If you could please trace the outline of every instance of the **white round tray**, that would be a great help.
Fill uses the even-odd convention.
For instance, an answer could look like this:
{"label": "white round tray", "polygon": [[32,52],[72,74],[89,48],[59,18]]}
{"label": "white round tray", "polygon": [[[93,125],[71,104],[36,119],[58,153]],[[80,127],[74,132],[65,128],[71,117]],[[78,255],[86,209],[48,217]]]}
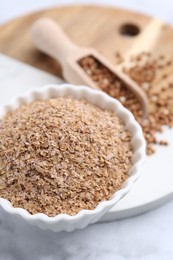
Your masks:
{"label": "white round tray", "polygon": [[129,217],[146,212],[147,211],[155,208],[165,203],[173,198],[173,129],[165,128],[163,134],[158,136],[158,138],[162,138],[169,141],[169,146],[164,147],[156,146],[157,152],[153,155],[147,157],[144,167],[143,167],[141,176],[134,186],[130,193],[121,200],[117,204],[114,208],[103,217],[100,221],[110,221],[124,218]]}
{"label": "white round tray", "polygon": [[[144,167],[143,167],[141,176],[134,186],[131,192],[125,197],[109,212],[100,220],[100,222],[116,220],[133,216],[155,208],[165,203],[171,199],[173,199],[173,129],[165,128],[163,135],[158,135],[159,138],[169,141],[169,146],[164,147],[156,146],[157,152],[153,155],[147,157]],[[42,87],[43,85],[57,83],[62,83],[62,80],[49,74],[33,68],[32,67],[2,55],[0,55],[0,66],[1,70],[0,77],[0,84],[1,90],[0,101],[0,105],[9,101],[12,97],[35,87]]]}

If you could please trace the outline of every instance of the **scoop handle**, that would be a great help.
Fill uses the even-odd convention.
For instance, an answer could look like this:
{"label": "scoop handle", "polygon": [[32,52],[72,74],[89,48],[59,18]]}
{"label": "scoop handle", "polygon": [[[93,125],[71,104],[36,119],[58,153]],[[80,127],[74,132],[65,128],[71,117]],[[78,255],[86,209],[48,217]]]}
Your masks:
{"label": "scoop handle", "polygon": [[32,39],[37,48],[47,54],[59,61],[62,65],[66,60],[66,58],[74,52],[78,47],[71,41],[58,24],[54,21],[48,18],[41,18],[36,21],[33,25],[31,31],[32,35]]}

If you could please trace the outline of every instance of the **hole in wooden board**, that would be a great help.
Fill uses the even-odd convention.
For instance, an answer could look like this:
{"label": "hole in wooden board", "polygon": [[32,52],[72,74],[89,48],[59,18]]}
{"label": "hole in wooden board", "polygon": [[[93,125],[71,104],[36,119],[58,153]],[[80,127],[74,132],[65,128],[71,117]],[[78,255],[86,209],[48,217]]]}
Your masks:
{"label": "hole in wooden board", "polygon": [[136,36],[140,33],[140,29],[139,26],[136,25],[131,23],[127,23],[125,24],[124,24],[121,26],[119,31],[121,35],[128,37],[132,37]]}

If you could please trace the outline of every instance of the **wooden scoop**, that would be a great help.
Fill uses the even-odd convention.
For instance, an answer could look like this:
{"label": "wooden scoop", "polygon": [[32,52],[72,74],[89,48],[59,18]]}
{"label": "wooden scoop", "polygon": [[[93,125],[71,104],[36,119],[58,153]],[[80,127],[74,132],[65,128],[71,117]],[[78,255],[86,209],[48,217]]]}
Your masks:
{"label": "wooden scoop", "polygon": [[123,82],[130,91],[132,91],[139,101],[140,101],[143,112],[143,118],[147,118],[149,105],[148,106],[148,101],[146,96],[142,89],[131,79],[119,69],[114,66],[106,59],[94,49],[90,48],[83,48],[78,46],[71,41],[64,32],[58,24],[52,20],[47,18],[42,18],[35,22],[32,28],[32,37],[33,41],[38,48],[45,53],[56,59],[60,63],[62,67],[63,75],[64,79],[68,82],[79,85],[87,85],[95,89],[99,89],[95,82],[90,78],[78,63],[81,59],[85,57],[92,56],[112,72]]}

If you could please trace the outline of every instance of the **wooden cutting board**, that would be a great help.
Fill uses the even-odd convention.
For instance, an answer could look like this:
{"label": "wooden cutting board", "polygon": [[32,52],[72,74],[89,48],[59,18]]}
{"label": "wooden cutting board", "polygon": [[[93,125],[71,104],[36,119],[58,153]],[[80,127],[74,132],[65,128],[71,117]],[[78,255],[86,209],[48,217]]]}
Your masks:
{"label": "wooden cutting board", "polygon": [[18,18],[0,27],[0,52],[15,58],[56,75],[61,76],[61,69],[57,62],[36,50],[31,41],[30,30],[32,23],[37,19],[41,17],[50,17],[58,22],[73,41],[82,46],[91,46],[97,49],[111,61],[115,63],[115,54],[118,50],[125,58],[135,51],[145,50],[145,48],[151,50],[153,54],[157,55],[162,54],[173,57],[173,29],[169,26],[155,19],[145,15],[126,10],[94,6],[80,6],[76,5],[50,9]]}

